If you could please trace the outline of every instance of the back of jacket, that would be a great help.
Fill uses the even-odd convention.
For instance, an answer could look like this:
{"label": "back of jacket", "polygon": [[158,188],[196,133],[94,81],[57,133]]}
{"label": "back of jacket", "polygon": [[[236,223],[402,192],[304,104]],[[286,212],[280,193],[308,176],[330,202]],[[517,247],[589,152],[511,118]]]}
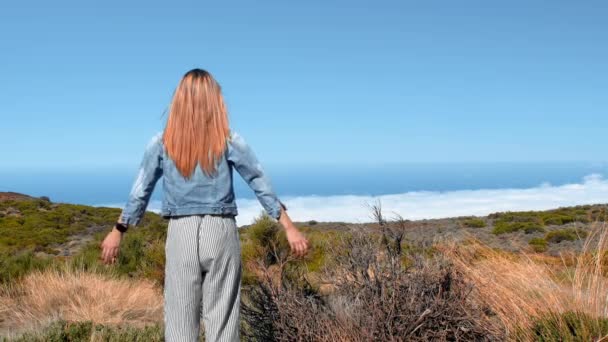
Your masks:
{"label": "back of jacket", "polygon": [[189,180],[183,177],[167,154],[162,141],[162,131],[155,135],[146,147],[145,152],[127,202],[121,214],[120,221],[127,224],[138,225],[146,209],[155,186],[159,179],[163,178],[163,195],[161,215],[165,217],[198,214],[215,214],[238,215],[233,186],[233,170],[235,169],[252,189],[266,212],[275,219],[279,219],[281,207],[285,208],[274,192],[270,181],[252,150],[242,137],[232,130],[224,154],[216,166],[216,172],[209,176],[204,173],[198,164]]}

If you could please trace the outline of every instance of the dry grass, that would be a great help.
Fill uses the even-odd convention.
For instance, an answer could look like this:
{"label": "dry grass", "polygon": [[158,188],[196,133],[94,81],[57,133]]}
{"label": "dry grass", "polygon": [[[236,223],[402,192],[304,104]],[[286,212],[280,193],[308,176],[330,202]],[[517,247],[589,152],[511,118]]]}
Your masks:
{"label": "dry grass", "polygon": [[41,328],[58,319],[69,321],[88,321],[101,324],[125,324],[130,326],[139,327],[162,321],[163,299],[161,291],[152,281],[113,277],[90,272],[66,270],[56,270],[36,271],[27,275],[18,283],[3,287],[0,293],[0,330],[10,334],[19,331]]}
{"label": "dry grass", "polygon": [[582,253],[570,258],[563,258],[561,266],[524,253],[516,256],[497,251],[477,243],[458,246],[454,245],[441,247],[461,272],[476,285],[477,293],[482,301],[488,304],[497,315],[507,331],[512,333],[516,330],[528,330],[540,319],[547,316],[558,317],[569,312],[585,314],[593,318],[608,318],[608,280],[606,276],[606,252],[608,248],[608,226],[599,223],[594,225],[585,242]]}

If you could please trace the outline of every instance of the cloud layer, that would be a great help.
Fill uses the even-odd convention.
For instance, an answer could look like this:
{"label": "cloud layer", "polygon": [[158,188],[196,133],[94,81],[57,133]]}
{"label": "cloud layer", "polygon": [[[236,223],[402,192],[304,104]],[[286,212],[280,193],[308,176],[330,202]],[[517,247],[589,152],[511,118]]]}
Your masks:
{"label": "cloud layer", "polygon": [[[501,211],[542,210],[584,204],[608,203],[608,181],[598,174],[587,175],[580,183],[555,186],[545,183],[533,188],[521,189],[497,189],[465,190],[442,192],[430,192],[422,191],[376,196],[302,196],[281,198],[287,207],[290,215],[294,221],[302,221],[315,220],[320,221],[367,222],[371,220],[369,205],[381,202],[384,214],[389,216],[397,214],[407,219],[424,219],[488,214]],[[249,224],[262,213],[262,208],[256,199],[241,199],[237,201],[239,212],[237,219],[239,225]],[[149,210],[158,211],[161,203],[156,201],[150,204]]]}

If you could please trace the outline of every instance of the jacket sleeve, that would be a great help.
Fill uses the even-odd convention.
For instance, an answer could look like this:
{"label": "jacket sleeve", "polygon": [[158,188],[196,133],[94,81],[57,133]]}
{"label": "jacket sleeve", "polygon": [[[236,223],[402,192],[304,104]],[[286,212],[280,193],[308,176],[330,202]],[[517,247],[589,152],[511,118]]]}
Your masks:
{"label": "jacket sleeve", "polygon": [[284,204],[279,200],[272,187],[270,180],[267,176],[253,151],[241,136],[235,132],[231,132],[231,136],[228,145],[228,159],[248,185],[253,190],[261,205],[270,216],[278,220],[281,213],[281,208],[287,210]]}
{"label": "jacket sleeve", "polygon": [[147,144],[138,172],[131,189],[128,200],[121,214],[120,219],[122,223],[133,225],[137,225],[143,216],[147,207],[156,183],[162,175],[162,149],[161,140],[162,136],[160,132]]}

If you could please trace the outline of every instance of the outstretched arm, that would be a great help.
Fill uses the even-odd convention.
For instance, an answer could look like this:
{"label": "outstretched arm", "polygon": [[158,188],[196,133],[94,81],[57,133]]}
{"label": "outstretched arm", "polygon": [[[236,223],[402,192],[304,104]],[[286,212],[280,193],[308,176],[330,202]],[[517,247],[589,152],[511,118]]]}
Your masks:
{"label": "outstretched arm", "polygon": [[[117,221],[127,225],[137,225],[145,212],[156,183],[162,174],[161,160],[162,152],[162,146],[160,143],[160,134],[158,134],[148,143],[136,178],[134,182],[127,202]],[[114,226],[99,247],[102,249],[101,258],[104,263],[114,263],[118,254],[121,240],[123,233]]]}
{"label": "outstretched arm", "polygon": [[284,205],[277,197],[272,187],[270,180],[267,176],[253,151],[243,138],[233,131],[228,146],[228,160],[235,168],[240,175],[254,192],[260,203],[267,213],[272,217],[278,220],[281,215],[281,211],[287,209]]}
{"label": "outstretched arm", "polygon": [[143,216],[148,205],[151,196],[157,182],[162,175],[162,149],[161,140],[163,136],[159,133],[148,143],[136,177],[131,189],[128,200],[120,216],[118,221],[127,225],[137,225]]}
{"label": "outstretched arm", "polygon": [[303,255],[307,252],[308,246],[308,242],[304,235],[298,230],[291,220],[287,213],[287,209],[274,192],[270,181],[254,153],[249,146],[241,136],[233,132],[229,144],[229,160],[256,195],[259,201],[269,215],[278,220],[285,230],[288,241],[292,250],[299,256]]}
{"label": "outstretched arm", "polygon": [[286,211],[282,207],[281,214],[279,220],[280,224],[285,228],[286,236],[292,250],[299,256],[305,255],[309,247],[308,241],[305,237],[296,227],[291,220]]}

